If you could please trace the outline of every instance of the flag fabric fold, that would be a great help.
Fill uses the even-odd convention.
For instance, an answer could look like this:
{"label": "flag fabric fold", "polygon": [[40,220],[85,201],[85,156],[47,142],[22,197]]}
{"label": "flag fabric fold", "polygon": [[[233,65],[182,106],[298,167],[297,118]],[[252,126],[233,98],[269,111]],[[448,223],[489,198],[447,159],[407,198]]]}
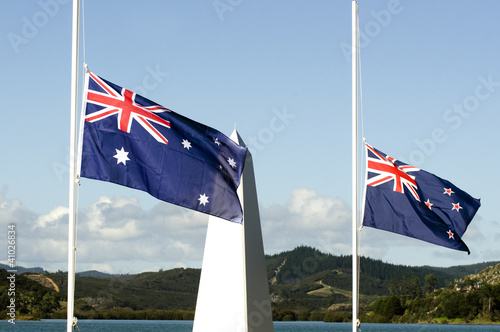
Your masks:
{"label": "flag fabric fold", "polygon": [[448,181],[440,178],[435,175],[397,160],[366,144],[367,156],[367,167],[365,205],[362,225],[396,233],[453,249],[470,252],[468,247],[462,240],[463,235],[480,206],[480,200],[474,198]]}
{"label": "flag fabric fold", "polygon": [[83,133],[81,143],[80,177],[111,182],[146,192],[163,201],[239,223],[242,223],[242,209],[236,190],[239,185],[248,148],[240,146],[219,131],[189,119],[143,97],[108,81],[89,71],[86,75],[86,85],[84,95]]}

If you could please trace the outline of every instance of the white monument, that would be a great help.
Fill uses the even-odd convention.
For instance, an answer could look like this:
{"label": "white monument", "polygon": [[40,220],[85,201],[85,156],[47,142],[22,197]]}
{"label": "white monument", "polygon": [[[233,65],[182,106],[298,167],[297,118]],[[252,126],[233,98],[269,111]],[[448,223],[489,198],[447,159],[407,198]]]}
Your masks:
{"label": "white monument", "polygon": [[[210,215],[209,219],[202,268],[194,321],[193,332],[263,332],[274,331],[266,270],[256,188],[252,157],[249,151],[238,190],[238,194],[243,210],[243,225],[237,224]],[[235,129],[230,138],[241,146],[246,146]]]}

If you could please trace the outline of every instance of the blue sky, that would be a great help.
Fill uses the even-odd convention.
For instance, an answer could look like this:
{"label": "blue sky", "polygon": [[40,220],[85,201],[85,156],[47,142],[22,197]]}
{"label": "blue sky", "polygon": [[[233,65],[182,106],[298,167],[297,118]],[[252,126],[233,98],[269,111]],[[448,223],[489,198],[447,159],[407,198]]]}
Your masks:
{"label": "blue sky", "polygon": [[[351,68],[349,52],[351,37],[351,1],[192,1],[85,1],[85,48],[81,45],[80,70],[84,58],[93,72],[188,117],[230,134],[235,126],[253,153],[266,254],[274,253],[304,244],[335,254],[350,254],[351,156]],[[499,179],[494,170],[499,159],[495,141],[498,130],[500,97],[500,47],[496,43],[500,30],[498,1],[360,1],[361,59],[364,134],[371,145],[395,157],[447,179],[483,202],[464,239],[472,255],[371,229],[361,231],[361,254],[395,264],[451,266],[500,259],[497,239],[500,232],[497,208]],[[16,223],[18,231],[18,263],[27,266],[42,266],[52,271],[67,269],[67,227],[71,45],[71,2],[66,0],[0,2],[1,81],[2,100],[0,184],[0,226]],[[81,180],[77,270],[97,269],[116,273],[137,272],[177,266],[200,267],[208,217],[160,202],[139,191],[85,179]]]}

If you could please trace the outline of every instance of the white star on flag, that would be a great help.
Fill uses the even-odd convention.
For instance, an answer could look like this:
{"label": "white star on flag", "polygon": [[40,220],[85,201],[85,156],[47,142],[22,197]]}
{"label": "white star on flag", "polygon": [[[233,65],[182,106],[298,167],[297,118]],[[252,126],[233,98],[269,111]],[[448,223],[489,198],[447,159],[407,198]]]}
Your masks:
{"label": "white star on flag", "polygon": [[236,161],[235,163],[234,159],[230,158],[227,160],[231,167],[235,168],[236,166]]}
{"label": "white star on flag", "polygon": [[183,139],[182,143],[183,147],[187,149],[188,150],[192,147],[191,145],[191,141],[190,143],[187,139]]}
{"label": "white star on flag", "polygon": [[214,138],[214,143],[219,146],[221,145],[221,142],[217,139],[219,138]]}
{"label": "white star on flag", "polygon": [[208,199],[209,197],[205,195],[205,192],[204,194],[200,194],[200,197],[197,199],[201,202],[199,204],[204,206],[208,203],[209,203]]}
{"label": "white star on flag", "polygon": [[116,155],[114,156],[113,157],[117,159],[117,164],[122,163],[125,165],[126,165],[126,161],[129,161],[130,159],[128,157],[129,152],[125,152],[123,147],[122,146],[121,150],[115,149],[116,151]]}

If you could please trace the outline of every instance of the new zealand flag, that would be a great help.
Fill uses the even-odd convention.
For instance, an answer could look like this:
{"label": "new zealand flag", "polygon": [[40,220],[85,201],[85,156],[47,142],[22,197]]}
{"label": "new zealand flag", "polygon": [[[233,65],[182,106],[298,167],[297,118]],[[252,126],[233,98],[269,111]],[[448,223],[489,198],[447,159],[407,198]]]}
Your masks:
{"label": "new zealand flag", "polygon": [[367,170],[365,206],[363,221],[363,225],[392,232],[411,237],[453,249],[470,252],[467,246],[462,240],[463,235],[480,206],[480,201],[472,197],[449,182],[430,173],[397,160],[366,144],[367,152]]}
{"label": "new zealand flag", "polygon": [[89,72],[86,76],[84,128],[81,151],[81,169],[80,176],[93,179],[111,182],[144,191],[161,200],[239,223],[242,223],[242,209],[236,190],[239,185],[247,150],[216,130],[182,116],[145,98]]}

